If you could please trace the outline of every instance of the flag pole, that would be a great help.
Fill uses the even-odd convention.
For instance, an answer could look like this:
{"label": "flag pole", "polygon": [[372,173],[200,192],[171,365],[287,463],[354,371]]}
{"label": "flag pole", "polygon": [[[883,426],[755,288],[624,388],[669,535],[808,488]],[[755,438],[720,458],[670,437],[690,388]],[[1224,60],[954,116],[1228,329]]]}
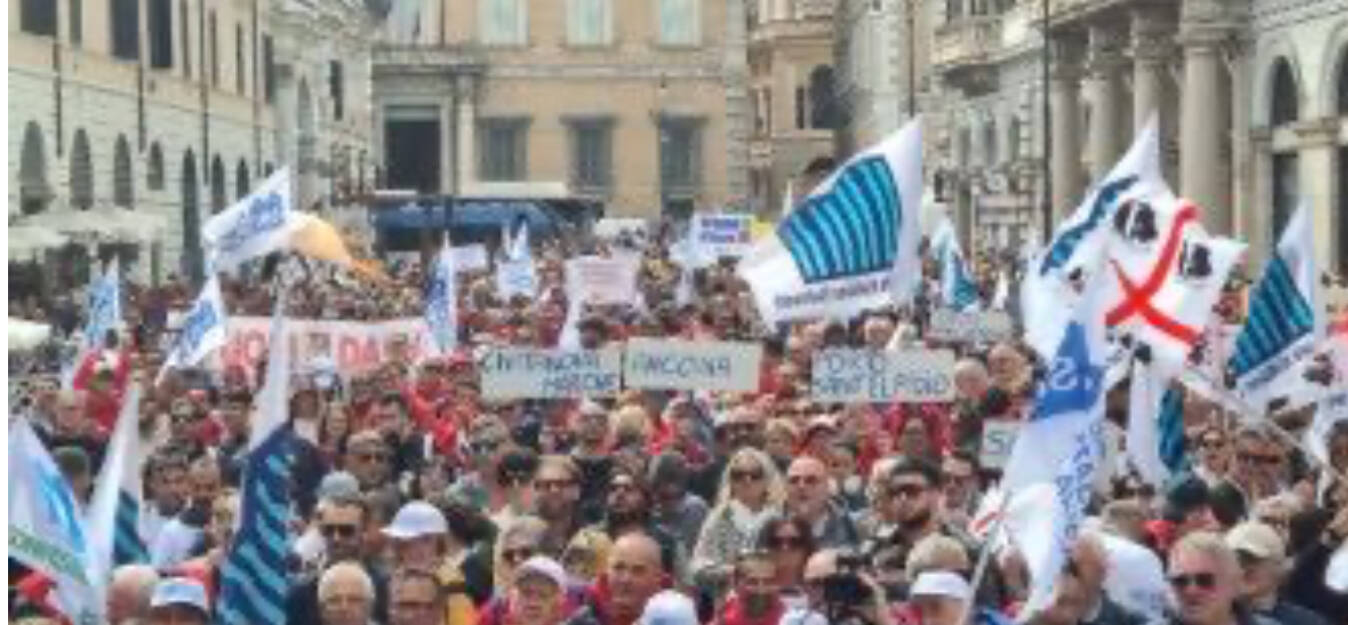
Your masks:
{"label": "flag pole", "polygon": [[992,544],[1004,524],[1006,511],[1012,498],[1012,493],[1008,492],[999,507],[992,525],[989,529],[979,549],[979,556],[970,583],[971,590],[970,595],[963,603],[960,618],[955,622],[961,625],[969,624],[974,612],[979,587],[986,574],[993,549]]}

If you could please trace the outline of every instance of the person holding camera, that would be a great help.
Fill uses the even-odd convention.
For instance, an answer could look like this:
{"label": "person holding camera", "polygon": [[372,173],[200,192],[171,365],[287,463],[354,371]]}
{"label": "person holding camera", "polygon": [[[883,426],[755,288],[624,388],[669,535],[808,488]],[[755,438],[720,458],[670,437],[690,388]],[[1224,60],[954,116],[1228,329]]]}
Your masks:
{"label": "person holding camera", "polygon": [[883,592],[863,569],[864,559],[855,554],[835,549],[824,549],[815,553],[808,561],[805,569],[806,603],[789,609],[780,620],[780,625],[895,625],[896,621]]}

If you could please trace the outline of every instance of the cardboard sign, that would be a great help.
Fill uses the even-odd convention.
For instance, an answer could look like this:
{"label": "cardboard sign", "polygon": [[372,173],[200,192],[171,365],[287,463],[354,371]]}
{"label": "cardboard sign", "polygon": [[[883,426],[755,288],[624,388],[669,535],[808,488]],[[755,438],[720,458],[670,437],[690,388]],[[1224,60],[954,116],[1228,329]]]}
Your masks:
{"label": "cardboard sign", "polygon": [[635,338],[628,341],[624,361],[624,377],[627,388],[670,390],[694,390],[748,392],[758,391],[762,346],[757,343],[748,343],[705,341],[672,341]]}
{"label": "cardboard sign", "polygon": [[483,396],[491,399],[596,397],[613,395],[621,388],[622,353],[617,349],[591,350],[555,350],[520,348],[505,348],[488,351],[479,363]]}
{"label": "cardboard sign", "polygon": [[993,343],[1013,339],[1014,329],[1011,317],[1006,312],[996,311],[962,312],[946,309],[937,309],[932,312],[931,325],[927,334],[929,338],[943,341],[965,343]]}
{"label": "cardboard sign", "polygon": [[980,465],[984,468],[1002,469],[1009,459],[1021,426],[1018,421],[986,420],[983,424],[982,437],[979,456]]}
{"label": "cardboard sign", "polygon": [[754,219],[751,215],[737,214],[718,214],[716,215],[694,215],[693,230],[696,234],[696,241],[701,253],[712,258],[718,258],[724,256],[741,257],[752,247],[752,231]]}
{"label": "cardboard sign", "polygon": [[625,304],[635,302],[637,294],[637,275],[640,257],[628,258],[581,257],[567,261],[567,278],[571,293],[581,301],[593,304]]}
{"label": "cardboard sign", "polygon": [[953,352],[945,350],[878,351],[873,350],[832,349],[815,354],[812,369],[812,398],[819,402],[871,403],[906,402],[935,402],[953,400],[955,389],[953,374],[955,357]]}
{"label": "cardboard sign", "polygon": [[[409,356],[414,361],[418,358],[420,349],[426,339],[427,327],[422,318],[407,318],[380,322],[330,321],[293,319],[287,320],[292,370],[302,371],[312,359],[326,357],[336,364],[337,370],[344,374],[366,371],[389,359],[391,344],[398,338],[405,339]],[[250,375],[261,363],[269,343],[270,319],[263,317],[230,317],[226,325],[226,343],[219,353],[222,367],[242,366]]]}

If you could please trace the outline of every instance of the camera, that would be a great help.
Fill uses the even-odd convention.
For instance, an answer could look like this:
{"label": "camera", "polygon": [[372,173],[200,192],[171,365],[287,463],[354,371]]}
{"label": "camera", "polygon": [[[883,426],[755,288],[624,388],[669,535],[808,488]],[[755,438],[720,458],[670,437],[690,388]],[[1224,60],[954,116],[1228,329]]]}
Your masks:
{"label": "camera", "polygon": [[872,621],[866,615],[865,609],[874,605],[875,596],[872,587],[860,577],[860,572],[866,567],[867,559],[863,554],[853,553],[838,554],[837,571],[823,580],[823,588],[825,615],[832,624],[868,624]]}

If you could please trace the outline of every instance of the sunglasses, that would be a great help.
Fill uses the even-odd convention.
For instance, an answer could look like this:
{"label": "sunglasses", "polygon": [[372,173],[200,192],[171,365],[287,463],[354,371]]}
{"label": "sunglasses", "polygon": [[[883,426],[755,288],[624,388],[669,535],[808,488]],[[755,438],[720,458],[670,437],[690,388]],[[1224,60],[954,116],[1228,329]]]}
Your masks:
{"label": "sunglasses", "polygon": [[926,487],[916,484],[902,484],[900,485],[894,485],[888,490],[891,497],[902,499],[914,499],[926,492]]}
{"label": "sunglasses", "polygon": [[804,547],[804,542],[803,537],[796,535],[775,535],[770,537],[767,543],[768,548],[772,550],[776,550],[799,549]]}
{"label": "sunglasses", "polygon": [[1248,453],[1241,453],[1237,455],[1240,461],[1252,464],[1261,464],[1267,466],[1273,466],[1279,464],[1282,460],[1281,456],[1273,455],[1263,455]]}
{"label": "sunglasses", "polygon": [[320,526],[320,532],[325,538],[342,537],[354,537],[358,531],[358,526],[349,524],[326,524]]}
{"label": "sunglasses", "polygon": [[502,559],[506,562],[513,564],[518,564],[526,560],[535,554],[535,549],[527,547],[521,547],[523,548],[506,549],[502,551]]}
{"label": "sunglasses", "polygon": [[758,470],[731,470],[730,477],[732,482],[761,481],[764,477],[763,472]]}
{"label": "sunglasses", "polygon": [[1192,586],[1202,590],[1210,590],[1214,588],[1216,584],[1216,577],[1214,573],[1204,572],[1204,573],[1172,575],[1169,579],[1171,585],[1178,590],[1183,590]]}
{"label": "sunglasses", "polygon": [[484,440],[471,443],[470,448],[474,453],[483,455],[492,453],[501,446],[501,442],[493,440]]}

